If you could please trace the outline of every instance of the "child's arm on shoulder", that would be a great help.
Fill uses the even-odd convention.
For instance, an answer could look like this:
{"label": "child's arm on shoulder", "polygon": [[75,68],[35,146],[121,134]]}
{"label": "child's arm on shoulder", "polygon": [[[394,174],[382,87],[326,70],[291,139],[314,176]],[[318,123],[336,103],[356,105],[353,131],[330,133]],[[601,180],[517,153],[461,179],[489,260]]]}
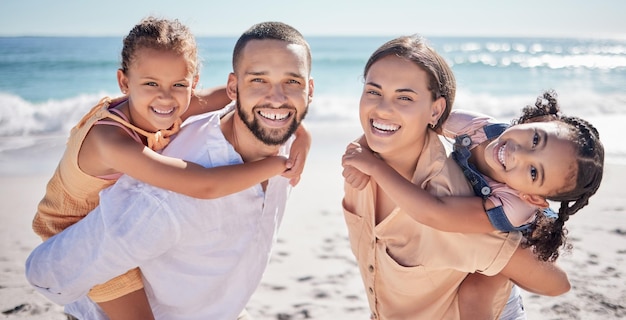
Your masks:
{"label": "child's arm on shoulder", "polygon": [[290,183],[292,186],[296,186],[300,180],[305,164],[307,156],[311,146],[311,137],[310,133],[303,123],[301,123],[295,133],[296,138],[291,146],[289,158],[286,165],[290,168],[281,175],[284,177],[290,179]]}
{"label": "child's arm on shoulder", "polygon": [[389,166],[381,159],[377,157],[367,148],[359,146],[353,142],[344,155],[342,163],[344,167],[351,166],[374,179],[377,183],[396,204],[405,211],[414,219],[419,222],[442,231],[469,233],[481,233],[490,232],[494,229],[485,212],[482,199],[475,196],[457,196],[437,197],[417,186]]}
{"label": "child's arm on shoulder", "polygon": [[227,105],[232,101],[227,95],[225,86],[219,86],[215,87],[198,90],[191,96],[191,100],[188,109],[181,117],[184,120],[191,116],[221,109]]}
{"label": "child's arm on shoulder", "polygon": [[[95,176],[119,172],[126,174],[149,184],[193,197],[207,199],[217,198],[247,189],[272,177],[281,174],[288,168],[285,158],[277,156],[242,164],[209,168],[205,168],[195,163],[176,158],[164,156],[133,140],[121,129],[112,126],[95,126],[88,135],[80,151],[79,162],[84,163],[91,163],[98,162],[104,168],[108,168],[110,172],[85,172]],[[81,161],[81,156],[86,161]]]}
{"label": "child's arm on shoulder", "polygon": [[569,291],[571,287],[566,273],[553,262],[542,261],[537,259],[530,248],[524,248],[518,247],[507,264],[500,273],[509,278],[524,290],[542,295],[553,296],[557,296],[565,293]]}

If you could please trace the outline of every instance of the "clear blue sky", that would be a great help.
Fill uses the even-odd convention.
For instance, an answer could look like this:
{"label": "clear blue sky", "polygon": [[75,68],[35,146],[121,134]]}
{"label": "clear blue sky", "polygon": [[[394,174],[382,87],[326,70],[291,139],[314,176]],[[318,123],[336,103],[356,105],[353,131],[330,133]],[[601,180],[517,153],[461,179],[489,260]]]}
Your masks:
{"label": "clear blue sky", "polygon": [[411,0],[310,0],[306,1],[290,0],[241,1],[235,0],[183,0],[179,1],[111,0],[90,1],[80,0],[25,0],[15,1],[0,0],[0,36],[34,35],[109,36],[123,36],[143,17],[150,14],[171,18],[177,18],[189,26],[197,36],[237,36],[254,23],[271,20],[283,21],[299,29],[305,36],[326,35],[398,35],[418,33],[428,36],[450,35],[491,36],[556,36],[613,37],[626,38],[626,0],[433,0],[429,1]]}

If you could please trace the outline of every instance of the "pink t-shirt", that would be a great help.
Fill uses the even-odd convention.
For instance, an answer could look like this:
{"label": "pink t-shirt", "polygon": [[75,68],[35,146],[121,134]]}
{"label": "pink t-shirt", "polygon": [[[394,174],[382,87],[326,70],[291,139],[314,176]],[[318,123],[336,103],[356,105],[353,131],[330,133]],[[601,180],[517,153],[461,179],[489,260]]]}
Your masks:
{"label": "pink t-shirt", "polygon": [[[513,226],[518,227],[530,222],[534,219],[536,213],[539,208],[524,201],[519,197],[519,192],[509,187],[505,184],[493,180],[484,174],[483,176],[491,188],[492,192],[488,199],[492,201],[495,206],[502,206],[504,213]],[[469,148],[472,149],[477,145],[487,140],[487,137],[483,129],[484,126],[490,124],[501,123],[490,117],[482,114],[465,110],[453,110],[443,127],[443,135],[449,138],[454,138],[460,135],[466,134],[470,136],[472,143]]]}

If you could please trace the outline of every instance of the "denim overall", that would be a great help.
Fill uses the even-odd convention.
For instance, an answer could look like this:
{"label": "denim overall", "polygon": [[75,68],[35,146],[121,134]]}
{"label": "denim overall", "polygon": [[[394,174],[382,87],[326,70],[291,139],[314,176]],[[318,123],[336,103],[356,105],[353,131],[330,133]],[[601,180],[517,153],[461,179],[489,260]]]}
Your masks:
{"label": "denim overall", "polygon": [[[491,195],[492,189],[484,178],[482,174],[478,172],[474,166],[468,162],[471,155],[470,148],[472,143],[471,136],[464,134],[456,137],[453,150],[452,157],[461,168],[466,178],[470,183],[475,194],[485,200]],[[519,227],[514,227],[507,218],[501,205],[485,211],[491,223],[496,229],[504,232],[517,231],[526,231],[531,225],[531,223],[525,224]],[[485,133],[488,140],[498,137],[509,125],[500,122],[499,124],[490,124],[483,127]]]}

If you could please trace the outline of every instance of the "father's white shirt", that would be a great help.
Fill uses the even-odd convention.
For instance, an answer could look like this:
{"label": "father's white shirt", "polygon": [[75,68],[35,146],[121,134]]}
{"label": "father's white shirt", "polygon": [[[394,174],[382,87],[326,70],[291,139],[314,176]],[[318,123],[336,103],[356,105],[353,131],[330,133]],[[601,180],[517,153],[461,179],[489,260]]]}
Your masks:
{"label": "father's white shirt", "polygon": [[[284,213],[287,198],[291,189],[288,179],[279,176],[270,179],[265,193],[259,185],[239,193],[213,200],[199,200],[151,186],[124,175],[115,185],[101,192],[101,204],[84,219],[38,246],[31,254],[26,263],[27,278],[37,290],[56,303],[67,304],[66,311],[81,319],[99,319],[103,317],[98,307],[84,295],[93,285],[104,282],[138,265],[143,273],[146,291],[156,319],[236,319],[257,287],[269,260],[271,248]],[[220,127],[220,112],[190,118],[162,154],[187,160],[209,167],[243,163],[241,158],[223,136]],[[287,147],[283,147],[280,154],[288,155]]]}

